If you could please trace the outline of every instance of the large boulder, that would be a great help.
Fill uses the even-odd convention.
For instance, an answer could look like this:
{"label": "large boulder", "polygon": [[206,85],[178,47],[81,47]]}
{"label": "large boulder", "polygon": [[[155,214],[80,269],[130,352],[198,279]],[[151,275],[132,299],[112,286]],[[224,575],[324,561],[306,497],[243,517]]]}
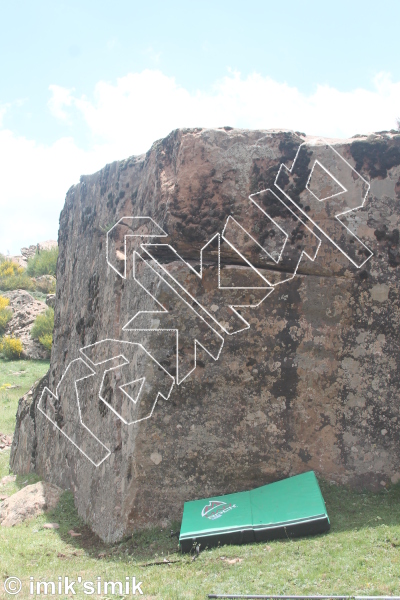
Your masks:
{"label": "large boulder", "polygon": [[[400,136],[390,132],[328,142],[286,131],[252,131],[223,128],[178,130],[153,145],[149,153],[110,164],[96,174],[82,177],[68,192],[60,220],[54,340],[48,385],[21,401],[11,457],[13,471],[35,470],[45,479],[74,491],[78,512],[103,540],[114,541],[140,527],[179,518],[185,500],[247,489],[311,469],[326,478],[353,486],[378,488],[400,479],[399,402],[400,322],[399,318]],[[335,218],[339,213],[348,230]]]}

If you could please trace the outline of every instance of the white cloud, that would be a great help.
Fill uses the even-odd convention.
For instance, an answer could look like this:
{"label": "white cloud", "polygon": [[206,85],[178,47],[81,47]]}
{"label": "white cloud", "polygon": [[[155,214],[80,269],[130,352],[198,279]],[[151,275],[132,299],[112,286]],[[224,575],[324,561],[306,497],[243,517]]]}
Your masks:
{"label": "white cloud", "polygon": [[115,147],[118,156],[146,150],[154,140],[165,135],[174,128],[199,126],[208,127],[227,125],[252,128],[263,128],[282,127],[330,137],[349,137],[357,133],[394,128],[400,107],[400,82],[393,83],[389,74],[381,73],[374,78],[372,91],[358,88],[350,92],[343,92],[326,85],[319,85],[314,93],[308,95],[285,83],[281,83],[255,73],[243,79],[239,73],[232,73],[217,82],[211,92],[190,93],[173,79],[156,70],[146,70],[140,73],[133,73],[119,79],[115,85],[101,81],[95,87],[93,100],[83,97],[74,97],[72,102],[84,118],[92,133]]}
{"label": "white cloud", "polygon": [[[216,83],[210,92],[199,91],[191,93],[158,70],[146,70],[140,73],[131,73],[117,80],[116,84],[100,81],[95,87],[92,99],[74,94],[73,90],[54,85],[50,85],[51,98],[48,104],[50,111],[56,118],[73,123],[78,114],[83,120],[96,143],[88,150],[82,150],[72,138],[63,138],[51,145],[43,145],[19,136],[8,130],[0,129],[0,163],[2,168],[0,194],[1,215],[0,230],[0,252],[18,253],[21,246],[56,236],[59,215],[67,189],[79,180],[80,174],[94,172],[109,162],[146,151],[155,140],[164,136],[177,127],[218,127],[226,125],[250,128],[267,128],[280,127],[303,131],[310,134],[339,138],[367,132],[394,128],[400,112],[400,82],[393,82],[389,74],[381,73],[374,78],[372,91],[359,88],[345,93],[326,85],[320,85],[312,94],[304,94],[294,87],[257,74],[242,78],[239,73],[231,73]],[[2,116],[8,106],[2,106],[0,110],[0,126]]]}
{"label": "white cloud", "polygon": [[59,214],[63,206],[66,192],[70,186],[78,181],[81,174],[95,171],[108,160],[108,156],[96,147],[90,152],[86,152],[77,147],[72,138],[62,138],[50,146],[40,145],[23,137],[19,137],[8,130],[0,130],[0,163],[1,167],[0,206],[0,252],[5,253],[18,254],[21,247],[47,239],[57,239]]}
{"label": "white cloud", "polygon": [[48,89],[52,92],[52,96],[48,102],[48,106],[53,116],[62,120],[67,120],[67,114],[64,109],[64,107],[70,107],[74,100],[72,96],[73,89],[70,90],[57,85],[50,85]]}

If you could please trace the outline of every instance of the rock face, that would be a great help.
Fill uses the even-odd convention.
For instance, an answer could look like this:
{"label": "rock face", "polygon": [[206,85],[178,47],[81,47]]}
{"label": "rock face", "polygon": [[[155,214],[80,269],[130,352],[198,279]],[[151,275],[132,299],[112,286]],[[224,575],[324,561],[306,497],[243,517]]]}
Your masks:
{"label": "rock face", "polygon": [[29,293],[24,290],[15,290],[7,292],[2,292],[2,296],[10,299],[9,308],[13,311],[13,316],[8,324],[4,335],[11,335],[21,339],[23,346],[23,357],[33,359],[43,359],[48,358],[48,352],[37,340],[33,340],[30,335],[31,330],[36,317],[46,311],[47,305],[44,303],[34,299]]}
{"label": "rock face", "polygon": [[154,144],[147,154],[114,163],[70,188],[60,220],[54,341],[47,391],[43,384],[20,404],[11,458],[13,472],[37,471],[43,478],[74,491],[78,512],[103,540],[116,540],[137,528],[181,517],[183,501],[256,487],[280,478],[313,469],[324,477],[354,486],[378,487],[400,479],[399,404],[400,321],[399,276],[400,135],[386,133],[328,142],[284,131],[249,131],[224,128],[212,130],[178,130]]}
{"label": "rock face", "polygon": [[0,526],[12,527],[26,520],[37,516],[56,507],[63,490],[56,486],[45,482],[38,482],[38,483],[26,486],[5,500],[0,505]]}

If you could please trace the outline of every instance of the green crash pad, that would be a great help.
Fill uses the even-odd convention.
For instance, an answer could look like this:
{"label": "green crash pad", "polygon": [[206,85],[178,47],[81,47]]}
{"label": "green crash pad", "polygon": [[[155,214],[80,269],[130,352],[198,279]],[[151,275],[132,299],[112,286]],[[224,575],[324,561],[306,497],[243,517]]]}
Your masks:
{"label": "green crash pad", "polygon": [[231,543],[235,544],[274,539],[289,536],[299,536],[324,532],[329,530],[330,524],[323,498],[314,472],[310,471],[287,479],[263,486],[254,490],[184,503],[183,517],[179,540],[182,551],[189,551],[194,546],[200,543],[202,547]]}

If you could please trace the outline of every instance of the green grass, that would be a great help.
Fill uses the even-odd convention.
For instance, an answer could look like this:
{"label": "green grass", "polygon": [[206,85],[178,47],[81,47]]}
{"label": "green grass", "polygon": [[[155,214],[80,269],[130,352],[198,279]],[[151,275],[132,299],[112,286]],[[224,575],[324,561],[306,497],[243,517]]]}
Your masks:
{"label": "green grass", "polygon": [[[41,378],[47,372],[49,365],[49,361],[11,360],[0,360],[0,431],[1,433],[12,434],[15,428],[15,417],[19,398],[25,394],[30,389],[34,382]],[[15,387],[5,389],[1,389],[8,384]]]}
{"label": "green grass", "polygon": [[38,291],[29,291],[30,295],[35,299],[45,303],[47,295],[47,293],[45,293]]}
{"label": "green grass", "polygon": [[[327,534],[305,538],[239,546],[227,546],[203,551],[197,560],[177,552],[177,540],[169,535],[170,528],[179,529],[179,523],[173,523],[166,529],[155,528],[137,533],[120,543],[111,545],[103,544],[84,524],[76,513],[71,492],[64,493],[56,510],[12,528],[0,528],[0,598],[7,597],[2,591],[2,580],[11,575],[18,576],[23,582],[23,591],[17,598],[29,598],[28,587],[30,575],[36,579],[55,580],[60,575],[74,579],[93,580],[99,575],[104,580],[124,580],[127,575],[142,581],[143,597],[170,599],[205,599],[208,593],[277,594],[321,594],[400,595],[400,485],[393,486],[378,493],[352,491],[325,481],[320,481],[331,522],[331,531]],[[25,376],[16,376],[26,389],[35,379],[46,371],[47,364],[32,361]],[[16,480],[0,488],[0,493],[10,494],[37,480],[35,475],[17,476]],[[20,371],[24,361],[1,362],[0,376],[7,379],[9,370]],[[0,478],[8,473],[9,450],[0,453]],[[57,530],[47,530],[42,527],[45,522],[57,522],[61,527]],[[75,598],[87,598],[77,585]],[[72,538],[68,532],[72,529],[83,535]],[[165,557],[173,564],[151,564],[155,562],[162,563]],[[22,389],[9,392],[18,396]],[[14,397],[13,403],[15,415],[16,401]],[[105,595],[96,598],[112,598]]]}

